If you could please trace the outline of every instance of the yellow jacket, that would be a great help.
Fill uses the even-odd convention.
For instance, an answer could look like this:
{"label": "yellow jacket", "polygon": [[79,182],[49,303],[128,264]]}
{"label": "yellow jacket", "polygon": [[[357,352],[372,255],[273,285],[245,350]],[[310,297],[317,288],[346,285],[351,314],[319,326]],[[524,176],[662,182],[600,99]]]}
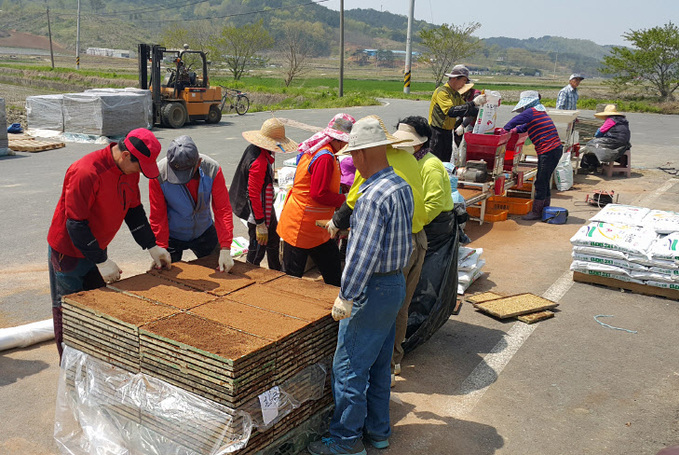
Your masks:
{"label": "yellow jacket", "polygon": [[428,119],[431,126],[451,131],[454,127],[457,119],[453,117],[449,117],[446,113],[454,106],[466,104],[462,97],[457,91],[452,89],[447,82],[434,90],[431,100]]}
{"label": "yellow jacket", "polygon": [[[412,190],[414,202],[414,210],[412,222],[412,233],[419,233],[428,222],[423,195],[423,183],[418,162],[411,154],[404,150],[395,149],[389,146],[387,148],[387,159],[389,163],[394,169],[395,173],[405,180],[410,186]],[[356,202],[359,196],[359,187],[365,180],[357,170],[353,184],[347,196],[346,201],[349,207],[353,210]]]}

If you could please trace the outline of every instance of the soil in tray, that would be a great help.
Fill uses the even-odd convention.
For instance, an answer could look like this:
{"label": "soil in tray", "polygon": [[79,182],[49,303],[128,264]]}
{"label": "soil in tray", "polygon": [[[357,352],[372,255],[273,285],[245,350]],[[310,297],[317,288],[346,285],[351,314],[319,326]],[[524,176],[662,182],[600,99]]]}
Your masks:
{"label": "soil in tray", "polygon": [[[229,273],[233,274],[243,276],[248,278],[256,282],[261,283],[286,275],[282,272],[257,266],[238,260],[234,260],[234,266]],[[191,264],[198,265],[214,269],[216,269],[218,262],[218,254],[213,254],[188,262]]]}
{"label": "soil in tray", "polygon": [[294,294],[317,299],[326,304],[326,308],[330,311],[339,292],[339,288],[331,285],[326,284],[323,282],[289,276],[283,276],[274,280],[267,282],[264,286],[273,288]]}
{"label": "soil in tray", "polygon": [[181,309],[188,309],[205,303],[216,298],[214,295],[167,280],[165,278],[149,274],[142,274],[119,281],[108,286],[110,288],[123,291]]}
{"label": "soil in tray", "polygon": [[176,308],[158,304],[140,298],[129,296],[107,288],[101,288],[88,291],[84,291],[69,295],[65,297],[68,301],[72,302],[79,306],[87,308],[96,312],[105,314],[119,320],[133,325],[138,327],[147,323],[172,315],[178,311]]}
{"label": "soil in tray", "polygon": [[330,311],[325,304],[315,299],[287,293],[286,292],[273,290],[265,285],[257,284],[239,290],[229,295],[229,299],[267,310],[273,311],[312,322],[316,321],[328,315]]}
{"label": "soil in tray", "polygon": [[254,280],[241,275],[226,273],[207,267],[191,263],[177,262],[172,264],[171,270],[151,270],[149,273],[160,276],[190,287],[212,293],[218,295],[224,295],[254,283]]}
{"label": "soil in tray", "polygon": [[258,350],[270,344],[271,341],[256,337],[227,327],[216,322],[207,320],[191,314],[181,313],[172,317],[154,322],[144,326],[143,330],[196,348],[228,359],[234,360]]}
{"label": "soil in tray", "polygon": [[230,300],[226,298],[221,298],[216,301],[204,304],[191,310],[192,313],[202,317],[251,334],[274,341],[285,337],[303,328],[308,324],[306,321],[270,311],[257,308]]}

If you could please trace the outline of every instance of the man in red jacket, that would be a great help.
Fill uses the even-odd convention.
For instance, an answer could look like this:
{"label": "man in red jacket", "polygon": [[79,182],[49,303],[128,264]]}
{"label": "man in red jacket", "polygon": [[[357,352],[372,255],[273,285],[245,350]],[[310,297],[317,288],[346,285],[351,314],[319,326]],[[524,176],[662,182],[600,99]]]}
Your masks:
{"label": "man in red jacket", "polygon": [[86,155],[71,165],[66,173],[60,198],[58,202],[48,234],[48,262],[55,334],[55,338],[60,357],[62,353],[62,321],[61,296],[76,292],[98,288],[120,279],[121,269],[108,257],[107,247],[125,220],[136,242],[143,248],[148,250],[153,259],[153,267],[170,267],[170,255],[165,249],[156,245],[156,240],[140,200],[139,179],[140,171],[149,179],[157,178],[159,174],[156,162],[161,146],[154,134],[145,129],[139,128],[130,132],[123,141]]}

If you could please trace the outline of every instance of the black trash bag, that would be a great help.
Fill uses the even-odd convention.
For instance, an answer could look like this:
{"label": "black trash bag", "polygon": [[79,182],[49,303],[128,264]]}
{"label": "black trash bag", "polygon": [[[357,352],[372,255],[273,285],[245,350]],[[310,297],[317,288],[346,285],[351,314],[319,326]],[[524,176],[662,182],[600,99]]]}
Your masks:
{"label": "black trash bag", "polygon": [[457,267],[457,262],[459,243],[459,230],[455,215],[452,211],[443,213],[425,227],[427,236],[428,246],[423,265],[420,279],[410,304],[406,336],[403,346],[405,352],[409,352],[426,341],[448,320],[456,305],[458,280]]}

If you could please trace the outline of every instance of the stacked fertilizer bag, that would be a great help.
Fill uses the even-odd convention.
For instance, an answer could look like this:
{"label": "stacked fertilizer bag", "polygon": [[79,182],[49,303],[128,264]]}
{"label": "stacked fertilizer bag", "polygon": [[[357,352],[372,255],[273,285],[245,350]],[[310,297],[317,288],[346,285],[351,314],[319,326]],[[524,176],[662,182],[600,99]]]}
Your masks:
{"label": "stacked fertilizer bag", "polygon": [[459,295],[463,295],[470,285],[480,277],[483,275],[482,267],[483,268],[486,261],[480,257],[483,252],[483,248],[472,248],[460,246],[458,256],[458,288],[457,292]]}
{"label": "stacked fertilizer bag", "polygon": [[570,239],[573,246],[571,271],[617,279],[621,281],[679,290],[679,213],[609,203]]}

